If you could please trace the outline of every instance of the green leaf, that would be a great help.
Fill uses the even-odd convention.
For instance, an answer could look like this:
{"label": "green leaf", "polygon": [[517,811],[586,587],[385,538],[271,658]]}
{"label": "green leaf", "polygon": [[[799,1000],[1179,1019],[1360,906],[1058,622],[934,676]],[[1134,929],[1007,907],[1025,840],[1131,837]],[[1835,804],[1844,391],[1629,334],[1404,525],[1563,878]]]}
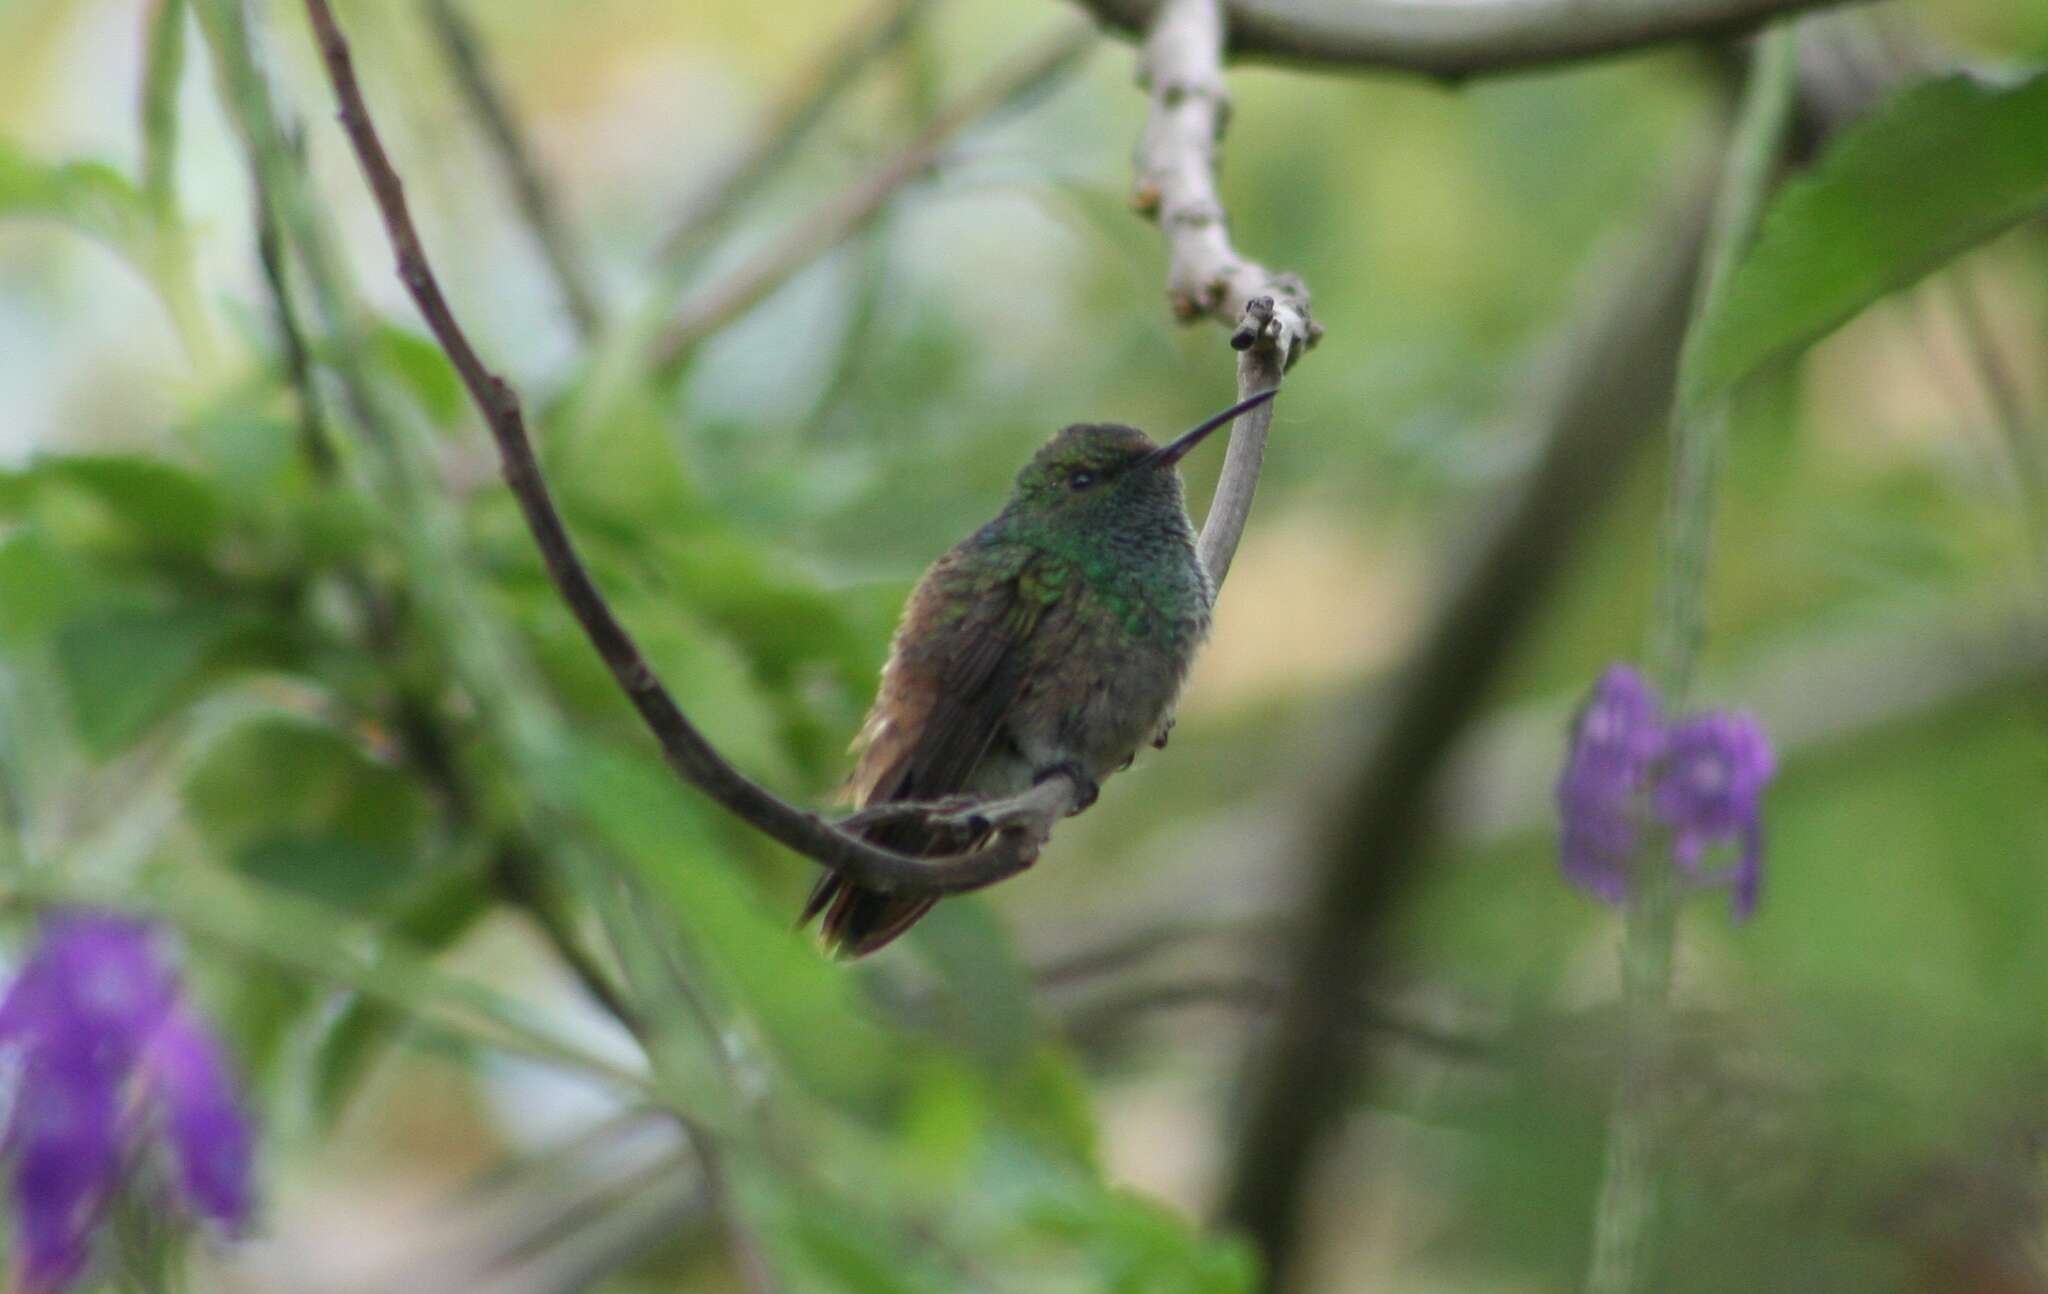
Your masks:
{"label": "green leaf", "polygon": [[174,885],[158,886],[139,896],[130,884],[118,888],[37,868],[14,878],[21,897],[34,903],[102,908],[160,919],[193,938],[220,942],[289,972],[363,993],[402,1011],[422,1029],[464,1045],[475,1044],[525,1056],[588,1075],[630,1093],[649,1095],[645,1079],[564,1032],[527,1004],[484,983],[445,972],[398,939],[386,939],[371,957],[359,948],[360,924],[337,921],[330,909],[234,879],[216,869],[181,869]]}
{"label": "green leaf", "polygon": [[432,818],[430,801],[409,769],[377,761],[353,735],[309,717],[274,715],[241,726],[221,739],[189,770],[182,790],[188,812],[212,850],[247,862],[287,841],[343,841],[352,849],[373,851],[387,857],[420,857]]}
{"label": "green leaf", "polygon": [[951,1035],[965,1040],[979,1059],[1000,1071],[1013,1071],[1028,1051],[1036,1035],[1031,980],[1008,935],[984,902],[972,896],[939,904],[909,934],[908,941],[937,972],[941,993],[939,1004]]}
{"label": "green leaf", "polygon": [[216,607],[197,605],[164,610],[117,609],[93,613],[67,624],[58,634],[58,660],[81,737],[91,753],[103,757],[128,744],[184,700],[192,680],[206,660],[237,631],[237,618]]}
{"label": "green leaf", "polygon": [[1770,206],[1757,241],[1740,260],[1724,292],[1698,326],[1688,349],[1682,404],[1695,410],[1768,362],[1789,356],[1822,337],[1883,296],[1909,285],[1948,260],[2048,206],[2048,74],[2006,88],[1997,88],[1963,76],[1931,81],[1905,92],[1842,136],[1810,174],[1786,185]]}
{"label": "green leaf", "polygon": [[23,530],[0,541],[0,643],[16,643],[48,632],[82,608],[92,581],[79,570],[80,563],[62,553],[35,530]]}
{"label": "green leaf", "polygon": [[[360,994],[353,997],[335,1020],[314,1060],[314,1108],[329,1121],[338,1117],[375,1059],[408,1022],[405,1013],[380,1000]],[[434,877],[409,898],[387,929],[388,936],[414,953],[435,954],[447,949],[490,910],[490,900],[474,870],[449,870]]]}
{"label": "green leaf", "polygon": [[381,321],[370,335],[371,356],[397,378],[401,386],[412,395],[431,421],[444,428],[456,422],[468,400],[458,374],[438,344],[425,336]]}
{"label": "green leaf", "polygon": [[663,918],[678,923],[717,994],[740,1007],[782,1063],[815,1091],[854,1102],[873,1096],[888,1070],[892,1047],[858,1000],[851,978],[825,960],[807,937],[794,932],[789,913],[770,911],[684,797],[694,794],[679,785],[658,765],[630,759],[599,747],[586,746],[561,763],[555,783],[567,789],[582,815],[667,905]]}
{"label": "green leaf", "polygon": [[223,506],[211,483],[196,474],[161,460],[140,455],[71,455],[44,460],[32,468],[50,482],[66,484],[98,501],[114,518],[152,546],[166,546],[193,553],[204,552],[214,543],[222,528]]}
{"label": "green leaf", "polygon": [[1054,1234],[1067,1237],[1083,1249],[1100,1278],[1092,1287],[1124,1294],[1249,1294],[1258,1284],[1258,1262],[1242,1241],[1208,1239],[1197,1234],[1188,1222],[1161,1205],[1129,1192],[1113,1191],[1076,1181],[1041,1198],[1033,1219]]}
{"label": "green leaf", "polygon": [[411,856],[336,832],[311,835],[292,833],[261,840],[244,851],[235,861],[240,872],[264,884],[305,897],[352,914],[360,914],[377,908],[416,873]]}
{"label": "green leaf", "polygon": [[121,173],[103,164],[87,162],[45,163],[28,157],[10,143],[0,139],[0,219],[48,218],[107,245],[139,272],[155,291],[194,357],[211,356],[214,341],[195,281],[191,241],[169,207],[167,188],[158,192],[166,205],[160,208]]}
{"label": "green leaf", "polygon": [[146,200],[131,182],[110,166],[84,162],[49,164],[29,158],[8,142],[0,139],[0,218],[34,217],[52,219],[102,241],[136,263],[148,264],[155,223]]}

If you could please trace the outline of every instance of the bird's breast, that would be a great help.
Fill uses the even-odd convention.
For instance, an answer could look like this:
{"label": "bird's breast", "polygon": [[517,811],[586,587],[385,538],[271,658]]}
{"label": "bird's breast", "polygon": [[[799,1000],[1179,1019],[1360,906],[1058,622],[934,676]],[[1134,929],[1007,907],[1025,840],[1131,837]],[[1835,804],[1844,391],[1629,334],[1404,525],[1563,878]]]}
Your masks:
{"label": "bird's breast", "polygon": [[1107,556],[1076,561],[1072,577],[1033,638],[1035,660],[1011,729],[1018,749],[1038,767],[1072,758],[1099,779],[1118,769],[1157,734],[1175,700],[1209,624],[1209,585],[1188,541],[1172,563],[1153,562],[1136,569]]}

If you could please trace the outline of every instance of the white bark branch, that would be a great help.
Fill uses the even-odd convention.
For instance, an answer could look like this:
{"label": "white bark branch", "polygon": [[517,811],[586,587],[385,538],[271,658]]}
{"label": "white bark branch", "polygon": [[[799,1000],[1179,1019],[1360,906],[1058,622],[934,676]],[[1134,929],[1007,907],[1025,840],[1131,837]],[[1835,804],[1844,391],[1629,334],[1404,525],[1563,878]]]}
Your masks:
{"label": "white bark branch", "polygon": [[[1229,52],[1234,56],[1402,70],[1453,79],[1569,61],[1668,42],[1733,35],[1790,13],[1865,0],[1228,0]],[[1075,0],[1109,26],[1134,34],[1149,31],[1175,0]]]}
{"label": "white bark branch", "polygon": [[[1150,112],[1137,154],[1134,206],[1157,220],[1168,248],[1167,296],[1175,316],[1187,322],[1209,317],[1234,327],[1231,343],[1239,352],[1239,397],[1277,386],[1285,370],[1320,337],[1303,283],[1295,275],[1276,273],[1238,253],[1230,240],[1227,217],[1216,187],[1217,155],[1230,108],[1221,68],[1225,33],[1221,0],[1167,0],[1160,7],[1140,58],[1139,80],[1150,96]],[[1232,430],[1224,467],[1198,547],[1205,567],[1219,589],[1230,566],[1251,506],[1274,408],[1269,401],[1239,418]]]}

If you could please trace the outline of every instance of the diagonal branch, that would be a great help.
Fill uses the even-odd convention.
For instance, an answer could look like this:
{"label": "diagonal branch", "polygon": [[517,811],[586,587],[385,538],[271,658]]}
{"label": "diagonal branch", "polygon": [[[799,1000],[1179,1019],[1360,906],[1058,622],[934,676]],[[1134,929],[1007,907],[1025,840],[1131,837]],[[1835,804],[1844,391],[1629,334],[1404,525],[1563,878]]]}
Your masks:
{"label": "diagonal branch", "polygon": [[661,259],[674,263],[692,258],[723,233],[731,217],[797,147],[841,95],[854,84],[870,60],[903,40],[931,0],[874,0],[870,6],[855,16],[813,63],[785,89],[749,145],[728,160],[694,192],[660,248]]}
{"label": "diagonal branch", "polygon": [[424,251],[398,175],[372,122],[355,74],[349,49],[327,0],[306,0],[306,8],[338,100],[340,121],[356,153],[387,230],[401,279],[480,410],[496,443],[507,485],[513,492],[552,582],[679,775],[728,810],[786,846],[873,889],[938,894],[961,892],[994,883],[1029,866],[1056,820],[1076,806],[1077,789],[1069,778],[1054,777],[1025,795],[983,811],[1000,825],[996,843],[981,851],[947,858],[917,858],[878,847],[774,796],[728,763],[689,721],[610,608],[576,552],[536,460],[517,393],[484,364],[452,312]]}
{"label": "diagonal branch", "polygon": [[578,332],[587,339],[597,331],[602,321],[602,310],[587,267],[577,252],[553,189],[548,183],[512,107],[493,74],[481,42],[469,19],[458,9],[454,0],[428,0],[426,11],[429,24],[454,75],[459,90],[494,150],[511,186],[520,211],[541,252]]}
{"label": "diagonal branch", "polygon": [[[1240,397],[1277,386],[1284,372],[1321,337],[1322,329],[1310,316],[1308,290],[1297,276],[1272,271],[1235,251],[1216,183],[1217,156],[1230,108],[1221,70],[1225,36],[1223,0],[1168,0],[1160,6],[1140,59],[1139,80],[1150,96],[1150,110],[1138,150],[1134,207],[1158,221],[1168,249],[1167,296],[1174,315],[1187,323],[1210,317],[1233,328],[1230,345],[1240,353],[1238,381]],[[1226,575],[1249,514],[1272,416],[1270,402],[1241,417],[1233,428],[1223,469],[1198,547],[1203,564],[1219,587]]]}
{"label": "diagonal branch", "polygon": [[672,375],[679,371],[696,347],[734,318],[761,302],[802,268],[873,220],[897,191],[930,170],[962,130],[1070,68],[1098,42],[1095,30],[1087,24],[1062,25],[1035,45],[1012,57],[939,113],[907,144],[686,304],[653,344],[652,363],[658,374]]}
{"label": "diagonal branch", "polygon": [[[1669,42],[1733,36],[1783,15],[1862,0],[1228,0],[1229,51],[1235,56],[1409,71],[1450,80],[1568,62]],[[1075,0],[1109,26],[1131,33],[1151,31],[1177,0]]]}

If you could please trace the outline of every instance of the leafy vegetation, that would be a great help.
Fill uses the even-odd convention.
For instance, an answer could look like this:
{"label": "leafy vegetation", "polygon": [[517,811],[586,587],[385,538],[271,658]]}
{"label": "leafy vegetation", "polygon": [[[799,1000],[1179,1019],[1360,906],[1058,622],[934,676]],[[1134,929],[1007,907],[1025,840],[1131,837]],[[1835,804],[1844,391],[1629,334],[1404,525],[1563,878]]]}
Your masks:
{"label": "leafy vegetation", "polygon": [[[242,32],[236,3],[162,4],[158,25],[41,0],[0,12],[0,496],[0,859],[11,950],[35,911],[80,904],[147,914],[180,934],[191,991],[228,1034],[261,1126],[262,1245],[184,1248],[117,1218],[95,1280],[263,1288],[404,1289],[1251,1292],[1263,1282],[1250,1244],[1205,1222],[1238,1135],[1235,1101],[1301,915],[1287,906],[1358,745],[1503,492],[1520,481],[1582,293],[1613,287],[1609,245],[1651,229],[1726,105],[1704,62],[1682,51],[1457,90],[1304,71],[1238,70],[1225,195],[1247,249],[1303,271],[1330,336],[1288,379],[1259,505],[1171,745],[1113,781],[1025,878],[943,905],[896,951],[842,966],[790,929],[814,872],[675,781],[549,585],[453,371],[404,304],[291,3]],[[1775,188],[1758,238],[1691,339],[1689,405],[1728,400],[1728,456],[1713,535],[1702,703],[1754,712],[1780,747],[1762,904],[1740,931],[1714,910],[1686,915],[1675,987],[1678,1067],[1658,1290],[1975,1288],[1927,1276],[2040,1252],[2046,774],[2040,585],[2012,455],[2039,446],[2048,312],[2048,77],[1938,77],[1899,89]],[[460,314],[525,395],[550,480],[595,576],[692,717],[737,764],[794,800],[829,805],[903,596],[923,564],[986,517],[1043,436],[1078,418],[1185,427],[1229,396],[1222,337],[1169,331],[1155,233],[1122,209],[1141,108],[1121,45],[972,130],[881,216],[708,340],[672,382],[645,371],[645,320],[861,174],[1051,13],[979,0],[926,4],[700,264],[661,262],[669,221],[840,7],[521,3],[471,5],[609,302],[612,326],[584,346],[409,5],[348,5],[367,84]],[[1561,882],[1550,802],[1568,709],[1608,660],[1633,654],[1649,609],[1663,464],[1649,450],[1602,509],[1452,756],[1422,878],[1392,925],[1392,977],[1358,990],[1370,1077],[1318,1170],[1305,1289],[1486,1290],[1573,1286],[1583,1273],[1614,1063],[1613,916]],[[1919,17],[1977,57],[2028,67],[2048,56],[2048,19],[1984,0],[1927,0]],[[452,1202],[404,1222],[352,1212],[385,1191]],[[252,50],[282,129],[268,138],[235,71]],[[283,245],[282,277],[261,272],[259,231]],[[1198,509],[1216,464],[1188,461]]]}

